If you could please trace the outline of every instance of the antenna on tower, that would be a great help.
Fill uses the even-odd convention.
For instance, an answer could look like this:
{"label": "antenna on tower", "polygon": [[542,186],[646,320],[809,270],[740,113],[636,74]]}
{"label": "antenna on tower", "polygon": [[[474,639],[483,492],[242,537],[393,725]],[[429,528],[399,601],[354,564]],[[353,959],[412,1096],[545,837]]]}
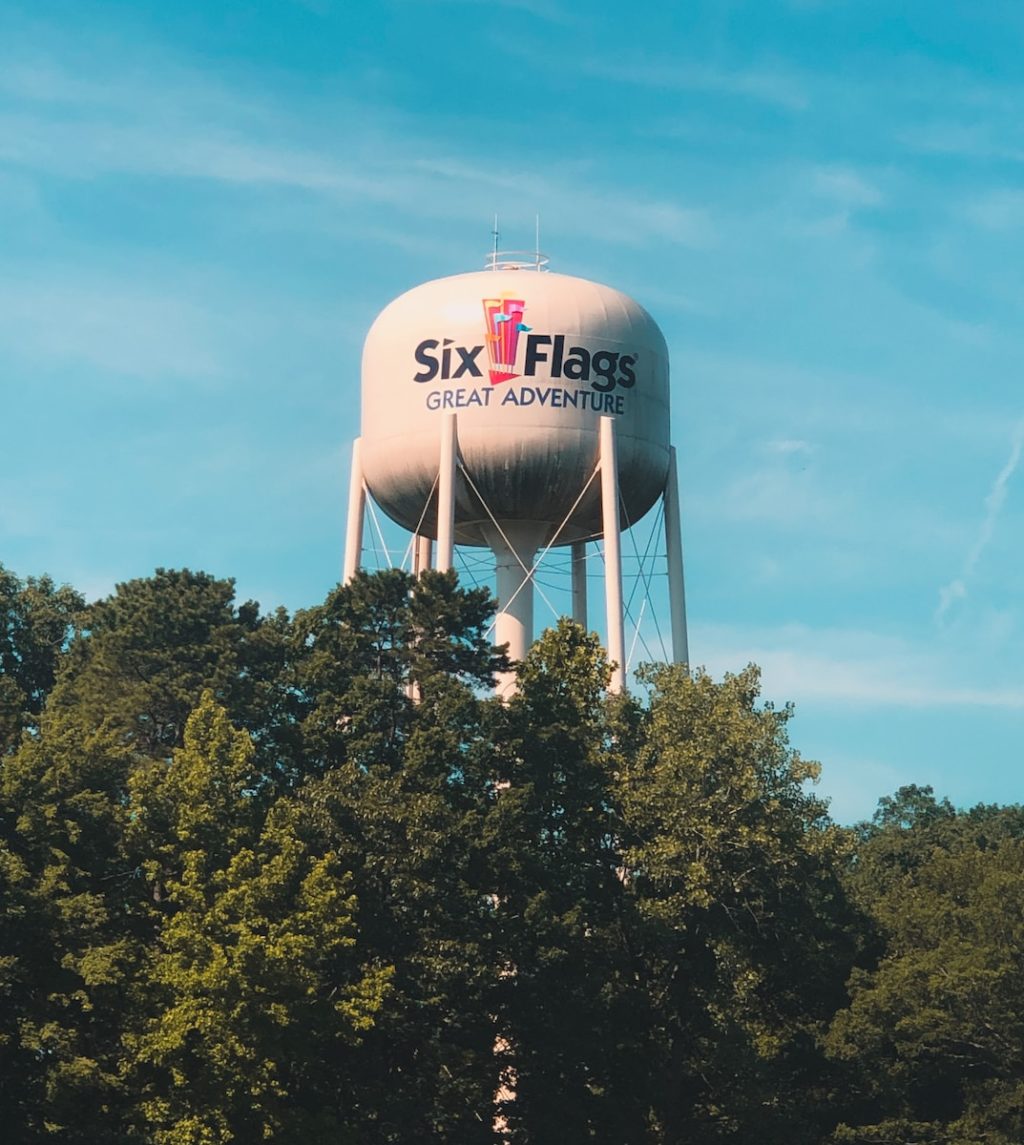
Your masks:
{"label": "antenna on tower", "polygon": [[499,216],[495,214],[491,233],[493,241],[491,250],[488,254],[485,263],[485,268],[493,271],[532,270],[540,272],[546,270],[549,259],[540,251],[540,218],[538,213],[535,217],[535,249],[531,251],[527,249],[504,251],[500,249],[501,235],[499,224]]}

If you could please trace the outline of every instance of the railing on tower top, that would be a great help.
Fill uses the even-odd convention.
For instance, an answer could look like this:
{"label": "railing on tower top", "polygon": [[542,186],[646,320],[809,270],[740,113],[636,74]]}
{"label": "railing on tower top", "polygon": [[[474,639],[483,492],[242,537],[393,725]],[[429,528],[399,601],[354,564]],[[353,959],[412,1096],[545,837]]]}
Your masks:
{"label": "railing on tower top", "polygon": [[547,271],[550,257],[539,251],[494,251],[488,253],[485,264],[485,269],[497,271],[510,270],[529,270],[541,272]]}

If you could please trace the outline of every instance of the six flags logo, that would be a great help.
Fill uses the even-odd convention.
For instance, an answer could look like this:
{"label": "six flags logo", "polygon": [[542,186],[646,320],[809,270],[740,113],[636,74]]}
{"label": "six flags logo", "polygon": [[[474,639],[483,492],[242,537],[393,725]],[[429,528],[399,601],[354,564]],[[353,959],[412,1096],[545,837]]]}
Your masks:
{"label": "six flags logo", "polygon": [[514,370],[518,350],[519,334],[532,329],[523,322],[525,304],[524,300],[502,299],[483,299],[485,321],[485,341],[490,362],[489,374],[492,385],[520,376]]}
{"label": "six flags logo", "polygon": [[[483,299],[485,326],[485,344],[470,347],[455,345],[452,339],[425,339],[415,348],[415,361],[423,368],[414,375],[414,381],[425,384],[439,378],[444,381],[483,377],[477,359],[486,347],[489,364],[488,374],[492,386],[520,376],[534,377],[539,367],[546,367],[552,379],[562,378],[587,383],[597,392],[607,392],[618,386],[628,389],[635,385],[636,379],[634,368],[637,355],[604,350],[592,351],[582,346],[566,346],[566,336],[537,334],[524,321],[525,303],[522,299],[502,298]],[[523,370],[517,369],[521,333],[527,334]]]}

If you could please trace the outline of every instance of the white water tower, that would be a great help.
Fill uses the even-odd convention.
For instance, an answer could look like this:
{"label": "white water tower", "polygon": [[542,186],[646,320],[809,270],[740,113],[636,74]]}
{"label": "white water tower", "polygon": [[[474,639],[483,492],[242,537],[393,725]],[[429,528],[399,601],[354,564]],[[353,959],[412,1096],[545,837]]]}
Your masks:
{"label": "white water tower", "polygon": [[[587,625],[586,545],[603,538],[608,656],[615,663],[612,690],[624,688],[625,660],[620,534],[664,497],[673,659],[688,662],[679,507],[674,449],[669,442],[669,366],[665,340],[651,316],[632,299],[608,286],[547,271],[544,256],[493,255],[488,270],[433,280],[404,293],[381,312],[366,337],[362,370],[362,436],[354,442],[344,579],[349,580],[361,562],[363,517],[367,492],[390,518],[414,535],[415,568],[452,568],[455,544],[490,547],[495,556],[498,605],[495,642],[508,642],[510,657],[522,660],[533,638],[533,580],[540,558],[553,546],[572,546],[573,618]],[[506,678],[499,689],[509,692],[515,681]]]}

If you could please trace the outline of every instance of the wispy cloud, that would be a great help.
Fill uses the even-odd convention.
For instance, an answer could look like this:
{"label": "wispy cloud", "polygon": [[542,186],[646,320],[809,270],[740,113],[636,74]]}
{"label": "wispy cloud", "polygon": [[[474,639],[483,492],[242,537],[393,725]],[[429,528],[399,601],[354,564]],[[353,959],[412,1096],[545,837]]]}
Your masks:
{"label": "wispy cloud", "polygon": [[724,485],[712,500],[701,507],[701,511],[723,520],[742,522],[772,523],[772,528],[801,531],[812,525],[819,529],[819,536],[833,535],[861,516],[855,498],[820,471],[815,463],[818,450],[810,442],[800,439],[777,439],[762,444],[759,450],[764,460],[736,476]]}
{"label": "wispy cloud", "polygon": [[693,60],[619,60],[612,71],[606,59],[586,61],[580,69],[587,73],[613,79],[618,82],[662,90],[685,91],[737,97],[791,111],[802,111],[809,105],[809,98],[806,88],[798,76],[780,67],[717,67]]}
{"label": "wispy cloud", "polygon": [[778,439],[767,442],[765,448],[769,453],[784,456],[811,457],[816,451],[817,447],[810,442],[800,439]]}
{"label": "wispy cloud", "polygon": [[[795,234],[829,238],[844,235],[850,228],[853,221],[865,213],[883,206],[886,199],[875,178],[866,172],[847,165],[829,165],[796,166],[788,176],[793,216],[787,228]],[[859,245],[855,250],[861,260],[870,256],[870,249]]]}
{"label": "wispy cloud", "polygon": [[986,549],[992,540],[998,521],[1006,500],[1009,483],[1020,463],[1024,445],[1024,418],[1017,423],[1012,436],[1009,456],[997,475],[984,501],[984,512],[975,541],[968,552],[959,576],[940,588],[938,605],[935,616],[938,622],[943,621],[952,606],[958,601],[967,598],[969,583]]}
{"label": "wispy cloud", "polygon": [[655,196],[612,189],[590,182],[582,185],[569,176],[540,176],[523,169],[498,175],[488,166],[471,163],[452,154],[449,159],[421,158],[423,151],[445,152],[445,145],[425,146],[420,138],[380,134],[368,148],[360,138],[342,159],[338,146],[300,149],[281,144],[260,144],[234,136],[226,129],[193,124],[157,133],[144,123],[134,125],[45,123],[26,117],[0,117],[0,154],[13,164],[75,178],[94,178],[104,174],[156,176],[206,182],[253,193],[280,188],[323,199],[339,207],[358,204],[391,209],[397,217],[425,221],[487,216],[489,208],[509,199],[531,202],[560,233],[579,234],[627,246],[644,246],[655,242],[704,247],[714,240],[714,225],[707,211]]}
{"label": "wispy cloud", "polygon": [[114,282],[62,269],[47,277],[0,279],[0,345],[5,356],[33,364],[70,364],[94,368],[106,374],[141,379],[169,376],[203,381],[223,375],[226,367],[214,331],[216,322],[201,305],[172,290]]}
{"label": "wispy cloud", "polygon": [[883,200],[882,192],[866,175],[850,167],[834,166],[822,166],[814,169],[811,174],[811,187],[814,192],[847,208],[872,207],[881,204]]}
{"label": "wispy cloud", "polygon": [[[561,25],[565,25],[576,22],[563,7],[548,0],[432,0],[437,6],[451,6],[458,5],[478,7],[503,8],[521,12],[538,19]],[[411,0],[418,3],[422,0]]]}
{"label": "wispy cloud", "polygon": [[1000,232],[1018,229],[1024,226],[1024,192],[1014,189],[1001,189],[991,191],[969,203],[966,212],[969,220],[985,230]]}
{"label": "wispy cloud", "polygon": [[873,707],[920,709],[952,707],[1024,710],[1024,679],[1018,684],[979,685],[956,678],[959,661],[949,656],[945,649],[909,643],[902,638],[854,629],[818,629],[800,625],[748,629],[725,625],[696,626],[691,645],[700,650],[698,658],[714,672],[733,671],[751,661],[762,667],[765,694],[776,700],[812,701],[852,708]]}
{"label": "wispy cloud", "polygon": [[1019,127],[1019,120],[1015,109],[1008,125],[995,125],[990,115],[984,124],[940,121],[910,127],[897,132],[897,142],[919,154],[946,156],[972,160],[1007,160],[1013,162],[1024,162],[1024,145],[1014,140]]}
{"label": "wispy cloud", "polygon": [[273,281],[244,283],[201,261],[186,270],[168,260],[151,259],[128,265],[115,259],[104,264],[80,265],[61,259],[37,265],[9,260],[0,276],[0,366],[78,392],[88,377],[91,390],[117,392],[141,384],[158,388],[166,384],[206,391],[228,388],[245,377],[249,393],[274,382],[273,362],[290,371],[300,369],[306,347],[316,346],[318,353],[357,349],[366,329],[357,319],[337,314],[328,301],[292,296]]}
{"label": "wispy cloud", "polygon": [[[665,242],[693,247],[714,241],[714,226],[708,211],[673,199],[604,182],[553,161],[541,176],[533,165],[500,170],[462,155],[458,140],[425,136],[421,125],[411,125],[377,107],[348,104],[317,130],[287,119],[279,111],[219,89],[200,75],[195,81],[173,70],[164,83],[154,85],[150,77],[120,77],[112,89],[70,76],[53,64],[24,69],[6,80],[15,108],[0,116],[0,157],[14,170],[78,180],[132,176],[199,181],[242,194],[288,190],[342,207],[386,208],[397,219],[427,221],[484,216],[503,201],[527,202],[561,231],[634,247]],[[170,93],[181,88],[181,101]]]}

